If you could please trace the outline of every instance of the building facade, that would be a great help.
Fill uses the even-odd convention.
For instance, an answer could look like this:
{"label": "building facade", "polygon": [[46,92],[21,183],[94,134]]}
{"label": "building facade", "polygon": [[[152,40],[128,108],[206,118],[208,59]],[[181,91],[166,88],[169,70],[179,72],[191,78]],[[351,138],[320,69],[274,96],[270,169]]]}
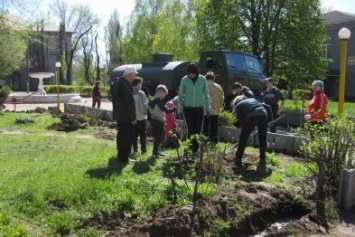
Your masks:
{"label": "building facade", "polygon": [[[59,28],[57,24],[48,22],[46,23],[40,22],[38,23],[31,23],[30,27],[36,36],[26,44],[28,45],[24,61],[20,69],[12,74],[4,78],[5,79],[5,83],[11,87],[13,91],[28,91],[26,90],[34,91],[38,88],[38,79],[28,77],[30,72],[51,72],[55,73],[56,71],[55,63],[60,61],[60,44],[61,40]],[[74,32],[70,31],[65,33],[65,49],[70,56],[72,36]],[[22,25],[29,25],[29,23],[21,21],[21,19],[10,16],[9,22],[16,22]],[[56,82],[54,76],[53,78],[45,79],[43,84],[55,84]],[[10,25],[16,30],[21,30],[16,23]]]}
{"label": "building facade", "polygon": [[346,80],[345,89],[345,101],[355,101],[355,31],[355,14],[345,12],[337,11],[333,11],[323,15],[322,17],[326,25],[326,32],[329,38],[323,45],[323,56],[331,61],[329,64],[329,68],[328,72],[326,76],[327,78],[325,81],[326,93],[329,98],[337,100],[338,99],[339,83],[340,55],[340,48],[341,42],[338,36],[339,30],[344,27],[348,28],[352,33],[352,34],[348,41],[347,50]]}

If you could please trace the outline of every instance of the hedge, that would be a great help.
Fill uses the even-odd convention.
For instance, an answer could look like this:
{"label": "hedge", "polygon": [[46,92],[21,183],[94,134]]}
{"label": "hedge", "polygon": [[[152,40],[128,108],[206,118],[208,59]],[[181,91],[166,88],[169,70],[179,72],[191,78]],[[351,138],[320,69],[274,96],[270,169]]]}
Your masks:
{"label": "hedge", "polygon": [[[93,86],[77,86],[63,85],[59,85],[60,93],[76,93],[83,97],[91,97]],[[45,84],[44,89],[47,93],[57,93],[57,86],[55,85],[46,85]],[[101,93],[103,97],[106,97],[108,95],[110,88],[108,87],[101,87]]]}

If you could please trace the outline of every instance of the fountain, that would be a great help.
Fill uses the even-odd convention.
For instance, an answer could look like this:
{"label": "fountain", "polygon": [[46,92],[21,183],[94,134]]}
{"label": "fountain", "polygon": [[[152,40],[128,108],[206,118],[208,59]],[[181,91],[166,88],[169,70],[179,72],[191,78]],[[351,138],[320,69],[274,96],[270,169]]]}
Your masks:
{"label": "fountain", "polygon": [[43,81],[45,78],[49,78],[55,75],[51,72],[33,72],[35,73],[31,73],[28,75],[32,78],[38,78],[39,80],[38,89],[36,93],[33,94],[42,95],[46,95],[46,91],[44,90],[44,86]]}
{"label": "fountain", "polygon": [[[6,100],[5,103],[40,103],[46,104],[53,103],[57,103],[57,94],[55,93],[51,93],[47,94],[44,88],[43,80],[54,76],[54,73],[50,72],[33,72],[28,75],[32,78],[38,78],[39,80],[38,87],[37,91],[33,93],[23,92],[14,92],[9,95]],[[59,100],[60,98],[60,103],[66,103],[77,102],[81,100],[81,98],[79,94],[75,93],[60,93]]]}

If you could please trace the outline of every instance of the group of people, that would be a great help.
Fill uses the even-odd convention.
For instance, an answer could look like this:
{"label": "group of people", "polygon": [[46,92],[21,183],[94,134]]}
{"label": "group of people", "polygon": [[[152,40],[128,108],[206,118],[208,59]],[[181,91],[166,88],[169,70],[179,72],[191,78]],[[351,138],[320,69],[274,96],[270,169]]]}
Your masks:
{"label": "group of people", "polygon": [[164,156],[159,149],[162,143],[168,141],[172,134],[175,134],[176,126],[176,117],[183,119],[186,123],[188,134],[188,138],[192,138],[191,152],[194,153],[198,151],[199,145],[197,140],[194,135],[203,133],[209,136],[213,142],[217,143],[218,123],[218,117],[219,111],[224,103],[224,93],[220,85],[214,83],[215,77],[214,72],[208,72],[206,77],[200,74],[198,65],[195,63],[190,63],[187,68],[187,75],[181,81],[177,97],[166,103],[163,102],[169,92],[165,85],[158,85],[156,89],[155,94],[152,98],[148,99],[142,89],[142,79],[137,77],[138,73],[134,67],[127,67],[124,72],[123,76],[114,81],[110,84],[113,107],[113,119],[117,121],[117,148],[118,152],[117,157],[123,163],[127,163],[130,159],[131,150],[133,146],[133,152],[138,152],[137,138],[139,137],[142,153],[147,153],[146,140],[146,120],[150,120],[154,139],[152,157],[159,157]]}
{"label": "group of people", "polygon": [[[236,122],[240,122],[241,127],[242,127],[237,151],[235,157],[235,162],[237,166],[242,166],[242,159],[247,141],[252,130],[256,127],[258,128],[259,148],[260,155],[259,164],[264,165],[266,160],[267,136],[267,128],[270,127],[270,132],[275,132],[276,128],[275,123],[272,122],[279,117],[285,104],[285,99],[280,90],[274,86],[272,78],[267,78],[265,81],[265,85],[266,89],[263,93],[263,98],[262,102],[257,101],[250,93],[246,93],[238,96],[232,101],[232,106],[236,115]],[[312,84],[314,93],[313,98],[309,103],[308,107],[305,111],[304,119],[312,125],[324,123],[327,119],[326,113],[328,100],[324,92],[324,83],[320,80],[315,80]],[[244,89],[247,92],[247,88]]]}
{"label": "group of people", "polygon": [[[137,138],[140,137],[141,153],[147,153],[146,138],[146,120],[150,120],[154,139],[152,157],[159,157],[164,156],[159,149],[163,141],[167,141],[176,129],[176,117],[183,119],[186,123],[188,135],[192,142],[190,150],[194,155],[200,147],[195,134],[205,134],[213,144],[218,142],[218,130],[219,110],[224,107],[235,113],[235,123],[242,127],[237,151],[235,155],[235,162],[237,166],[242,164],[242,159],[249,135],[254,128],[258,126],[258,132],[260,148],[260,164],[265,163],[267,143],[266,142],[268,125],[271,133],[276,131],[276,126],[269,126],[273,120],[279,117],[285,104],[285,98],[279,89],[273,85],[273,79],[268,77],[265,81],[265,89],[261,102],[254,98],[252,91],[239,83],[234,83],[233,92],[224,98],[224,92],[220,85],[215,82],[215,76],[213,72],[209,72],[204,76],[200,74],[199,68],[196,63],[190,63],[187,68],[186,76],[182,78],[177,96],[167,103],[163,102],[169,92],[165,85],[158,85],[154,95],[151,99],[147,99],[146,95],[142,90],[142,78],[137,77],[138,73],[135,68],[130,66],[125,69],[123,76],[111,82],[111,92],[113,107],[113,119],[117,121],[117,158],[123,163],[127,163],[130,159],[131,150],[138,152]],[[306,111],[305,119],[312,123],[317,123],[326,120],[326,112],[327,98],[323,92],[324,86],[322,80],[313,81],[314,97],[309,103],[309,107]]]}

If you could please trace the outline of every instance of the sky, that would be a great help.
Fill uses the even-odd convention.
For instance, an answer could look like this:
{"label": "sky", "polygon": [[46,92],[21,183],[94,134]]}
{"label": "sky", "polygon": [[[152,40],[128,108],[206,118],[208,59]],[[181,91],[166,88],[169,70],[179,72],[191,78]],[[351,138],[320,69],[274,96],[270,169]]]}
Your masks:
{"label": "sky", "polygon": [[[134,8],[135,4],[135,0],[66,0],[71,4],[85,4],[89,5],[94,13],[101,19],[101,23],[98,29],[101,36],[101,43],[99,43],[100,51],[105,51],[104,40],[103,42],[104,34],[104,29],[114,9],[117,9],[119,14],[121,24],[124,28]],[[342,11],[350,12],[355,14],[355,0],[321,0],[323,8]],[[47,12],[53,2],[56,2],[56,0],[39,0],[44,4],[39,8],[43,13]]]}
{"label": "sky", "polygon": [[322,0],[322,3],[323,7],[330,7],[335,10],[343,11],[355,14],[355,1],[353,0]]}

